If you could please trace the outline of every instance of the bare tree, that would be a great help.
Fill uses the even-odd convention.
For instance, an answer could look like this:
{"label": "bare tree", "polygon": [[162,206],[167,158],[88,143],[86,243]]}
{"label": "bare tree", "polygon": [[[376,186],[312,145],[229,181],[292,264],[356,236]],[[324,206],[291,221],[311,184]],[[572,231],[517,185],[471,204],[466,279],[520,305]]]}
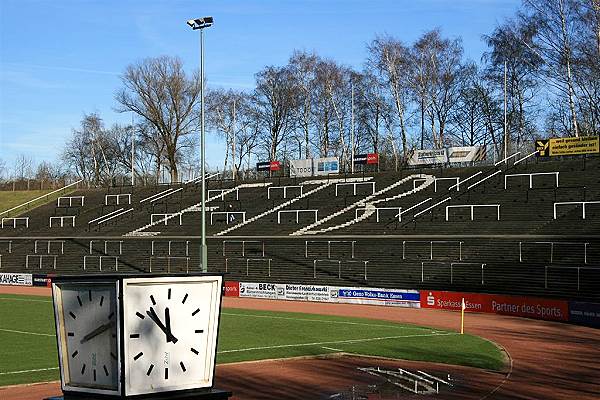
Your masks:
{"label": "bare tree", "polygon": [[[403,159],[406,159],[407,153],[407,106],[409,99],[409,86],[407,70],[408,70],[411,60],[409,49],[401,42],[389,36],[383,36],[375,38],[368,46],[369,55],[367,63],[368,67],[386,86],[391,96],[392,103],[395,109],[397,122],[400,129],[400,133],[402,145]],[[398,151],[393,136],[392,124],[388,124],[390,135],[390,140],[396,160],[398,160]]]}
{"label": "bare tree", "polygon": [[314,123],[314,95],[316,83],[317,66],[321,59],[314,53],[310,53],[298,51],[294,51],[288,62],[291,77],[294,81],[295,93],[297,97],[294,110],[294,118],[295,126],[300,130],[301,134],[299,141],[304,150],[304,158],[310,158],[311,154],[311,130]]}
{"label": "bare tree", "polygon": [[293,113],[295,97],[294,93],[295,89],[289,69],[282,67],[275,67],[269,66],[256,74],[256,87],[252,96],[252,116],[259,131],[262,145],[266,156],[271,160],[276,160],[280,150],[280,145],[287,139],[293,125]]}
{"label": "bare tree", "polygon": [[573,0],[523,0],[527,13],[521,17],[535,26],[536,32],[528,46],[539,53],[544,58],[544,75],[547,80],[557,91],[560,96],[565,96],[568,102],[571,120],[571,127],[570,132],[575,136],[579,136],[577,109],[577,100],[573,67],[574,59],[573,43],[576,31],[574,22],[576,11]]}
{"label": "bare tree", "polygon": [[489,36],[482,36],[490,50],[483,55],[485,78],[494,89],[496,98],[503,98],[505,70],[506,65],[507,89],[508,122],[507,130],[511,142],[516,141],[517,147],[535,131],[535,122],[537,118],[537,110],[539,103],[539,81],[537,76],[543,60],[527,44],[532,38],[535,33],[535,26],[522,19],[517,21],[510,19],[496,28]]}
{"label": "bare tree", "polygon": [[[179,181],[177,166],[180,147],[180,139],[191,132],[197,125],[198,115],[193,110],[199,96],[199,81],[197,76],[190,78],[184,73],[182,62],[176,57],[163,56],[156,58],[148,58],[136,64],[128,66],[121,78],[124,87],[117,92],[116,99],[119,104],[118,111],[123,112],[132,111],[144,119],[152,128],[152,132],[158,136],[154,140],[163,144],[156,147],[164,148],[164,157],[168,164],[172,181]],[[156,154],[158,160],[162,155]]]}
{"label": "bare tree", "polygon": [[31,178],[33,174],[32,167],[32,159],[24,154],[19,154],[16,158],[14,162],[13,175],[16,180],[22,180]]}
{"label": "bare tree", "polygon": [[0,159],[0,182],[1,182],[5,179],[6,171],[6,164],[4,160]]}
{"label": "bare tree", "polygon": [[226,145],[226,151],[224,163],[224,170],[228,168],[229,159],[231,158],[231,166],[234,177],[241,166],[244,159],[248,154],[249,150],[248,146],[250,142],[247,133],[249,126],[255,122],[252,118],[250,103],[250,97],[247,93],[233,90],[214,89],[209,91],[206,97],[207,109],[207,120],[208,126],[216,131],[219,135],[225,139]]}

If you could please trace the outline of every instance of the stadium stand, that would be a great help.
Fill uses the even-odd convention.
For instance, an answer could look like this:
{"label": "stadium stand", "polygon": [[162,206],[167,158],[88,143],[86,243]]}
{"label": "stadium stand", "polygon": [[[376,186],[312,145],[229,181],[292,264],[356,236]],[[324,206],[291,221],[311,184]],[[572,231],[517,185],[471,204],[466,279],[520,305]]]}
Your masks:
{"label": "stadium stand", "polygon": [[[544,162],[529,155],[516,155],[508,162],[479,167],[418,169],[316,179],[280,177],[242,184],[212,176],[207,182],[207,222],[209,271],[226,272],[229,279],[282,283],[289,282],[313,284],[428,289],[529,295],[599,301],[600,290],[600,157],[590,156]],[[143,187],[128,186],[76,191],[59,201],[11,217],[28,218],[27,222],[6,220],[0,230],[0,271],[44,273],[118,272],[141,273],[149,271],[182,272],[199,270],[200,194],[198,181],[169,186]]]}

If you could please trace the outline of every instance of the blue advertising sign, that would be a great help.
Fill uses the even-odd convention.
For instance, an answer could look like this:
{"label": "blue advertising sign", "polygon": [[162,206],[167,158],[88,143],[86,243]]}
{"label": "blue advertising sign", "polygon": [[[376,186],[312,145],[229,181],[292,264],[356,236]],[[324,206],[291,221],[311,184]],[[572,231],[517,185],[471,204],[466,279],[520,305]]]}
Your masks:
{"label": "blue advertising sign", "polygon": [[569,321],[573,323],[585,325],[595,327],[600,327],[600,303],[592,303],[571,301],[569,304]]}

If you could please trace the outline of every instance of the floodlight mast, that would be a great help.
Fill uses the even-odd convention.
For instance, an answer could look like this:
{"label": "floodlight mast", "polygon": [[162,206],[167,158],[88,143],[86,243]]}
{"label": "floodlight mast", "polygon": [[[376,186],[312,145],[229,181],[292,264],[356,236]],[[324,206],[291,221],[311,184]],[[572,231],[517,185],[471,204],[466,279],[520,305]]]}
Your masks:
{"label": "floodlight mast", "polygon": [[187,23],[193,30],[200,30],[200,86],[201,118],[200,125],[201,147],[201,155],[200,159],[201,165],[201,268],[202,272],[208,272],[207,263],[206,226],[206,184],[205,180],[206,176],[205,171],[205,123],[204,110],[205,106],[204,95],[204,45],[203,30],[213,25],[213,18],[212,16],[188,20]]}

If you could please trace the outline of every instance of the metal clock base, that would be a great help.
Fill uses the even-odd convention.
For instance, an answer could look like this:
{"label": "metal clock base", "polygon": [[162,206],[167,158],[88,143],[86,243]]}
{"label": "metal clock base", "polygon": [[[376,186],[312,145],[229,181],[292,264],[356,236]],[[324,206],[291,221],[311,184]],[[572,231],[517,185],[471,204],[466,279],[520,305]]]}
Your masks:
{"label": "metal clock base", "polygon": [[[232,392],[213,388],[208,389],[188,391],[177,393],[173,392],[160,394],[133,396],[126,399],[137,400],[200,400],[226,400],[232,396]],[[104,396],[76,395],[66,394],[63,396],[45,398],[44,400],[102,400],[119,399],[122,397]]]}

